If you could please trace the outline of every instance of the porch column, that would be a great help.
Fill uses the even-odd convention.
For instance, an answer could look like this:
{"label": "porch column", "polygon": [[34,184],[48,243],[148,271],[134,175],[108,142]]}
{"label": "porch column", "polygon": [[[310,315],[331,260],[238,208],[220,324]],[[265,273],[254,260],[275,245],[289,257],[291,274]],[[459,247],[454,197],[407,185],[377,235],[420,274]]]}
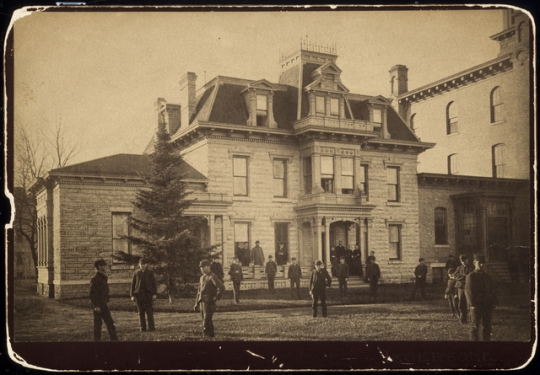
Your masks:
{"label": "porch column", "polygon": [[298,261],[301,265],[303,262],[304,257],[303,238],[303,220],[298,219],[297,222],[297,230],[298,250]]}
{"label": "porch column", "polygon": [[372,227],[373,219],[369,218],[367,219],[366,220],[366,230],[365,234],[367,238],[366,245],[366,254],[370,254],[369,253],[371,246],[371,241],[370,230]]}
{"label": "porch column", "polygon": [[318,216],[316,219],[316,234],[317,238],[315,243],[317,244],[318,259],[321,259],[322,261],[322,238],[321,240],[322,234],[322,227],[321,220]]}
{"label": "porch column", "polygon": [[325,219],[325,263],[327,267],[329,267],[331,263],[330,262],[330,224],[327,219],[326,221]]}
{"label": "porch column", "polygon": [[214,224],[215,219],[215,215],[211,214],[209,216],[209,222],[208,220],[210,235],[210,246],[216,244],[215,235],[215,222]]}

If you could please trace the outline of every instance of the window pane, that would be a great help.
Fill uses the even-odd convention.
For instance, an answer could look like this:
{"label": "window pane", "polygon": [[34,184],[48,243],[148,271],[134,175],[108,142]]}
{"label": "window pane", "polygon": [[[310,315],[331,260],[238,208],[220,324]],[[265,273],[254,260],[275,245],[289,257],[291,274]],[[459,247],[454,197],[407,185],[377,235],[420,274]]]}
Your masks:
{"label": "window pane", "polygon": [[278,178],[283,179],[285,175],[285,162],[281,160],[274,160],[273,167],[274,165],[273,172],[274,178]]}
{"label": "window pane", "polygon": [[121,251],[126,253],[130,253],[129,252],[128,242],[126,240],[122,239],[113,239],[113,250],[114,252]]}
{"label": "window pane", "polygon": [[397,194],[396,185],[388,185],[388,200],[393,201],[397,201]]}
{"label": "window pane", "polygon": [[234,177],[234,195],[247,195],[247,179],[244,177]]}
{"label": "window pane", "polygon": [[321,96],[316,96],[316,112],[319,113],[325,113],[325,98]]}
{"label": "window pane", "polygon": [[331,109],[331,113],[334,114],[339,114],[339,100],[334,98],[332,98],[330,99]]}
{"label": "window pane", "polygon": [[284,181],[286,180],[280,179],[274,179],[273,182],[273,195],[276,197],[283,197],[285,196]]}
{"label": "window pane", "polygon": [[352,176],[353,174],[353,159],[351,158],[343,158],[341,159],[342,163],[342,175]]}
{"label": "window pane", "polygon": [[328,175],[332,175],[334,174],[333,157],[329,156],[322,156],[321,159],[321,174]]}
{"label": "window pane", "polygon": [[359,179],[362,184],[364,184],[366,181],[366,166],[362,165],[360,167],[360,172]]}
{"label": "window pane", "polygon": [[248,232],[249,224],[247,223],[236,223],[234,224],[235,232],[235,242],[247,242],[249,239]]}
{"label": "window pane", "polygon": [[128,235],[128,224],[129,214],[120,214],[114,213],[112,218],[113,222],[113,237],[118,237],[126,235]]}
{"label": "window pane", "polygon": [[397,169],[395,168],[388,167],[387,170],[387,178],[388,184],[397,184],[398,180],[397,179]]}
{"label": "window pane", "polygon": [[241,157],[234,157],[233,160],[234,176],[240,176],[247,177],[247,158]]}
{"label": "window pane", "polygon": [[379,109],[374,109],[373,112],[373,122],[376,123],[382,123],[382,111]]}
{"label": "window pane", "polygon": [[261,110],[266,111],[267,109],[267,97],[264,95],[257,95],[257,110]]}

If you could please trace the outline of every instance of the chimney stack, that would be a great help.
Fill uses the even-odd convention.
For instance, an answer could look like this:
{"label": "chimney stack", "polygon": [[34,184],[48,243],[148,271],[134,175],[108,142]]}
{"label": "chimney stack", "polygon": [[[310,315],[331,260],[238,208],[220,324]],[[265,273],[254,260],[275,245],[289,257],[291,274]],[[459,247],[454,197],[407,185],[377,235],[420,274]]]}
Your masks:
{"label": "chimney stack", "polygon": [[179,83],[180,83],[181,97],[180,101],[181,105],[181,120],[180,127],[186,127],[190,124],[190,120],[195,112],[196,108],[196,84],[197,76],[194,72],[189,72],[183,76]]}
{"label": "chimney stack", "polygon": [[397,96],[404,94],[408,91],[408,68],[403,65],[395,65],[389,70],[390,76],[390,93],[393,100],[392,104],[402,118],[407,121],[407,108],[405,103],[400,103],[396,100]]}

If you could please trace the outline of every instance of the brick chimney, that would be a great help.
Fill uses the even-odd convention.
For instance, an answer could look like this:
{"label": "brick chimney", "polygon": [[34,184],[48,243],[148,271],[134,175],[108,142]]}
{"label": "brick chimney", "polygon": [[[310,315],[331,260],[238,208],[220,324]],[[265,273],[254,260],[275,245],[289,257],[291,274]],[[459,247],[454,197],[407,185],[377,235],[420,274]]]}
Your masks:
{"label": "brick chimney", "polygon": [[400,103],[396,100],[397,96],[404,94],[408,91],[408,68],[403,65],[395,65],[389,70],[390,76],[390,94],[393,100],[392,106],[398,111],[399,115],[405,120],[407,120],[407,110],[406,103]]}
{"label": "brick chimney", "polygon": [[196,84],[197,76],[194,72],[189,72],[184,75],[180,81],[180,87],[181,95],[180,99],[181,111],[181,116],[180,127],[187,127],[196,109]]}

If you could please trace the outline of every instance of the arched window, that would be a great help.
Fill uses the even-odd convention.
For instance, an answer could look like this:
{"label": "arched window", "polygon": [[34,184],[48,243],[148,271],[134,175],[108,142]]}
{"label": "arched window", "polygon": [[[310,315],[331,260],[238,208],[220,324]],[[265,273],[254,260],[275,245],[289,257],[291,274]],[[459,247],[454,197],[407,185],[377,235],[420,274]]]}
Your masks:
{"label": "arched window", "polygon": [[436,207],[434,214],[435,218],[434,222],[435,242],[436,245],[444,245],[448,244],[447,217],[447,212],[446,208]]}
{"label": "arched window", "polygon": [[503,178],[505,170],[505,158],[504,156],[505,144],[501,143],[493,146],[492,149],[492,162],[493,178]]}
{"label": "arched window", "polygon": [[416,114],[412,114],[410,118],[410,129],[414,131],[415,129],[415,120]]}
{"label": "arched window", "polygon": [[391,94],[394,94],[395,88],[395,77],[392,77],[391,80]]}
{"label": "arched window", "polygon": [[499,122],[503,120],[503,103],[501,95],[501,88],[498,86],[491,91],[490,96],[490,111],[491,123]]}
{"label": "arched window", "polygon": [[448,156],[448,174],[450,175],[454,175],[459,173],[458,170],[458,154],[452,154]]}
{"label": "arched window", "polygon": [[447,134],[453,134],[458,133],[458,116],[457,107],[456,103],[452,101],[447,106],[446,112],[447,130]]}

